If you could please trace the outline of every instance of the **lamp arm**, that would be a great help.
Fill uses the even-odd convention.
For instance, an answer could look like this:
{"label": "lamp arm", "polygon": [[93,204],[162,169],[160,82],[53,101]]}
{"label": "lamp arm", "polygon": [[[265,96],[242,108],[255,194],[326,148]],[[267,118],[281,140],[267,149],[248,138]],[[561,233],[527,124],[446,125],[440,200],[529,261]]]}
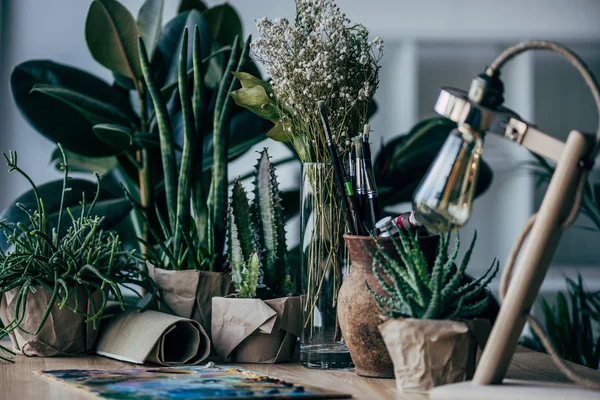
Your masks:
{"label": "lamp arm", "polygon": [[521,145],[536,154],[557,163],[565,147],[565,143],[529,125],[525,122],[516,118],[510,118],[506,124],[504,137]]}

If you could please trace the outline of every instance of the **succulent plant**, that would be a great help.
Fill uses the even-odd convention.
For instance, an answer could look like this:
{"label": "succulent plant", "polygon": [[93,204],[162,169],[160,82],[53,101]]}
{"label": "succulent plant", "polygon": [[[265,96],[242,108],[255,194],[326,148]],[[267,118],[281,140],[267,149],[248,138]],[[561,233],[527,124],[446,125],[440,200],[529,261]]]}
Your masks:
{"label": "succulent plant", "polygon": [[[45,200],[32,180],[18,165],[16,153],[4,154],[10,172],[16,172],[27,180],[35,198],[35,207],[29,208],[23,204],[16,204],[29,218],[28,223],[5,220],[0,221],[0,232],[11,246],[7,251],[0,250],[0,295],[18,287],[17,301],[14,312],[15,318],[11,321],[5,321],[5,327],[0,329],[0,339],[18,329],[27,314],[27,297],[35,296],[36,288],[42,287],[51,291],[52,297],[34,334],[38,334],[48,319],[52,317],[50,313],[55,304],[87,317],[86,322],[92,322],[95,330],[98,320],[106,317],[108,296],[112,295],[124,309],[123,287],[129,288],[139,286],[155,296],[156,288],[150,277],[139,268],[139,258],[131,251],[123,250],[119,234],[101,229],[102,218],[93,213],[100,194],[100,179],[92,203],[86,204],[85,192],[79,193],[80,203],[79,211],[66,207],[65,198],[71,190],[66,155],[58,143],[63,159],[62,165],[64,176],[60,193],[60,204],[56,217],[44,205],[51,203],[52,197]],[[69,305],[68,300],[75,299],[75,305],[82,289],[91,299],[93,291],[98,291],[102,296],[101,304],[92,304],[92,313],[88,314]],[[0,361],[11,361],[13,353],[0,345]]]}
{"label": "succulent plant", "polygon": [[264,285],[277,295],[292,292],[285,234],[285,219],[279,190],[274,168],[270,161],[267,149],[263,149],[255,169],[254,178],[254,199],[251,205],[248,201],[247,193],[239,180],[234,181],[228,216],[228,242],[229,260],[232,270],[233,282],[242,297],[254,297],[259,283],[258,276],[259,267],[262,271]]}
{"label": "succulent plant", "polygon": [[[141,239],[146,247],[147,257],[156,267],[179,270],[184,269],[213,270],[220,269],[224,262],[223,257],[226,236],[227,188],[227,156],[229,149],[229,122],[233,100],[226,94],[235,88],[236,82],[232,72],[241,71],[248,62],[250,37],[241,48],[238,36],[234,38],[228,64],[220,82],[215,106],[213,126],[213,167],[204,174],[202,154],[205,120],[209,116],[204,112],[205,102],[204,94],[205,81],[200,53],[200,33],[196,25],[193,36],[192,57],[193,96],[188,89],[188,30],[184,28],[179,55],[178,82],[184,136],[179,169],[177,165],[173,132],[173,122],[169,115],[167,102],[157,86],[143,40],[138,38],[141,70],[153,104],[159,133],[161,158],[164,177],[164,191],[167,215],[163,216],[157,207],[155,213],[160,222],[161,232],[153,228],[146,211],[128,195],[157,246],[145,239]],[[203,190],[206,181],[210,182],[210,190]]]}
{"label": "succulent plant", "polygon": [[377,248],[376,252],[369,249],[374,259],[373,271],[381,288],[386,295],[379,294],[367,285],[369,291],[384,314],[391,318],[448,319],[468,319],[480,316],[488,306],[491,296],[487,287],[498,271],[499,263],[496,259],[480,278],[472,280],[465,280],[465,271],[476,241],[476,232],[458,268],[455,263],[461,241],[457,235],[452,251],[449,255],[450,234],[441,235],[433,267],[428,266],[415,234],[400,232],[400,238],[392,237],[391,240],[400,260],[393,254],[385,250],[379,239],[373,238]]}

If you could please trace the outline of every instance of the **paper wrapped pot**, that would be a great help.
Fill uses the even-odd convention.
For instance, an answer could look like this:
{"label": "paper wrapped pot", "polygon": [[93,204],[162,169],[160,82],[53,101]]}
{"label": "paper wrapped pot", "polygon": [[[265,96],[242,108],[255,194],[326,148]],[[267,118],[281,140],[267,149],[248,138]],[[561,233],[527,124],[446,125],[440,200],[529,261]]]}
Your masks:
{"label": "paper wrapped pot", "polygon": [[233,293],[233,287],[230,274],[214,272],[193,270],[168,270],[156,267],[148,263],[148,271],[150,276],[157,284],[161,297],[160,311],[195,320],[199,322],[209,336],[211,336],[211,318],[212,306],[211,301],[213,297],[221,297]]}
{"label": "paper wrapped pot", "polygon": [[[88,317],[74,312],[65,306],[60,310],[58,301],[53,305],[49,316],[40,331],[35,335],[23,332],[25,331],[33,333],[37,330],[52,296],[52,292],[42,287],[36,287],[36,294],[29,292],[26,299],[26,310],[24,318],[20,325],[21,329],[17,328],[9,334],[14,348],[17,352],[26,356],[52,357],[57,356],[80,356],[93,352],[99,330],[93,330],[93,324],[84,322]],[[14,320],[16,304],[20,287],[16,287],[2,294],[0,301],[0,318],[5,326]],[[69,296],[67,303],[70,307],[82,313],[92,314],[91,302],[97,305],[96,310],[102,303],[102,294],[98,291],[93,293],[92,299],[89,298],[85,290],[80,286],[78,296],[78,304],[75,304],[74,295]]]}
{"label": "paper wrapped pot", "polygon": [[489,321],[478,319],[462,322],[446,320],[392,319],[380,325],[380,330],[393,362],[397,388],[401,391],[426,391],[440,385],[471,379],[475,370],[478,350],[483,349],[491,328]]}
{"label": "paper wrapped pot", "polygon": [[253,299],[225,298],[217,297],[213,298],[212,341],[220,357],[232,362],[247,363],[279,363],[291,361],[297,341],[301,331],[302,317],[301,298],[297,296],[267,300]]}

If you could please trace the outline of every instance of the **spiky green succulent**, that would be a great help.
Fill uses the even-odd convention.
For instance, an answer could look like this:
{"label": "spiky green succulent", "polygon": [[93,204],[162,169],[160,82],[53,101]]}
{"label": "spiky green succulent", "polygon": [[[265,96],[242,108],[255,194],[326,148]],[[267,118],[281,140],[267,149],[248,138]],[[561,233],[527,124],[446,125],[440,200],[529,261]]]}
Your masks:
{"label": "spiky green succulent", "polygon": [[480,278],[473,280],[465,279],[465,271],[470,259],[476,240],[475,232],[469,248],[458,267],[454,264],[461,244],[457,234],[452,251],[449,255],[450,234],[441,236],[433,266],[428,266],[415,234],[401,232],[400,237],[391,239],[397,255],[385,250],[379,238],[374,238],[377,250],[371,251],[373,258],[373,272],[385,295],[378,294],[367,285],[369,291],[384,314],[391,318],[448,319],[470,319],[480,316],[488,306],[491,296],[487,287],[498,271],[499,263],[496,259]]}
{"label": "spiky green succulent", "polygon": [[254,172],[254,196],[253,203],[249,203],[246,191],[238,179],[234,182],[228,216],[228,243],[229,259],[232,270],[233,282],[242,297],[255,297],[258,284],[258,269],[262,268],[264,285],[277,295],[284,294],[290,290],[290,276],[287,255],[287,248],[285,236],[285,223],[280,194],[274,168],[270,161],[267,148],[260,152],[260,156]]}

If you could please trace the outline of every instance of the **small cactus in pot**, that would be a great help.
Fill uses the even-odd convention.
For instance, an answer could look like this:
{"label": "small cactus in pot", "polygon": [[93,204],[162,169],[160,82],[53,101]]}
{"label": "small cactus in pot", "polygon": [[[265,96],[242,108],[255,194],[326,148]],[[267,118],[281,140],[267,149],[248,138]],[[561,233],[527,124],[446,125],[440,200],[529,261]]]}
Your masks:
{"label": "small cactus in pot", "polygon": [[[295,291],[286,245],[284,215],[274,167],[271,163],[268,153],[265,148],[261,153],[254,174],[254,199],[250,203],[246,191],[239,179],[234,182],[228,214],[228,255],[232,276],[232,281],[237,292],[237,297],[213,297],[213,320],[212,329],[214,346],[221,357],[230,361],[241,362],[272,363],[290,361],[301,329],[302,311],[300,297],[291,296]],[[233,328],[231,324],[242,324]]]}

